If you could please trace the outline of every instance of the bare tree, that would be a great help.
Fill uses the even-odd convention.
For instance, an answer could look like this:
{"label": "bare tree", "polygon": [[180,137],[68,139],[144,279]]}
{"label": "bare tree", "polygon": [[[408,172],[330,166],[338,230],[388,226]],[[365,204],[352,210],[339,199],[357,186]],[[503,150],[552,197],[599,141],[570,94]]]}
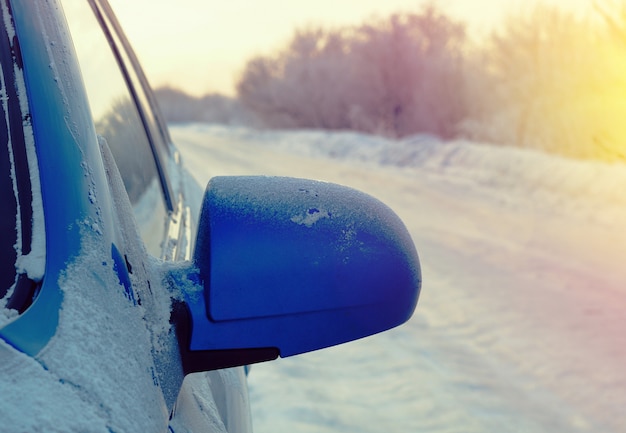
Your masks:
{"label": "bare tree", "polygon": [[181,90],[166,86],[156,89],[155,94],[166,120],[173,123],[190,122],[199,122],[235,125],[258,126],[259,122],[255,115],[242,105],[238,99],[215,93],[197,97],[188,94]]}
{"label": "bare tree", "polygon": [[239,82],[238,93],[243,103],[258,114],[271,127],[287,127],[341,129],[355,129],[397,137],[419,132],[428,132],[450,137],[465,113],[462,47],[464,39],[464,26],[448,18],[431,5],[420,13],[408,14],[395,14],[385,19],[378,19],[358,27],[330,30],[311,28],[298,31],[284,50],[273,56],[255,58],[248,63]]}
{"label": "bare tree", "polygon": [[471,114],[462,127],[463,132],[473,138],[498,143],[539,149],[572,157],[614,159],[620,144],[626,138],[621,125],[625,122],[617,120],[616,113],[623,113],[624,104],[622,95],[626,87],[626,56],[617,55],[616,44],[610,40],[605,31],[588,19],[581,18],[557,8],[539,5],[528,13],[511,16],[503,30],[493,35],[484,53],[484,72],[490,87],[490,105],[483,104],[479,110],[470,110]]}

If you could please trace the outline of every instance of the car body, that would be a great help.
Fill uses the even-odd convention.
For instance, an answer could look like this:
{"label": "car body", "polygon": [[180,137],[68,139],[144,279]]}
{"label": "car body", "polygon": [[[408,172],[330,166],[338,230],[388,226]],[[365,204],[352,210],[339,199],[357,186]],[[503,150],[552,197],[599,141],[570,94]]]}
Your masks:
{"label": "car body", "polygon": [[405,228],[393,212],[369,196],[340,186],[298,179],[270,178],[216,178],[210,182],[204,197],[192,197],[188,179],[140,65],[106,0],[66,1],[2,0],[1,46],[3,127],[2,196],[7,207],[2,216],[3,287],[0,293],[0,415],[3,431],[252,431],[246,381],[247,364],[310,351],[380,332],[408,320],[417,302],[421,279],[416,251]]}

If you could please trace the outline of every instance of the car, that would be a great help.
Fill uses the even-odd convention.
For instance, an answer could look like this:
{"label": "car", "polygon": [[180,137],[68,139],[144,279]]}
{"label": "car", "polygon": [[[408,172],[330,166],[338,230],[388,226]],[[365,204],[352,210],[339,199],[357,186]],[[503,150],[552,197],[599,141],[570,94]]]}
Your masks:
{"label": "car", "polygon": [[0,288],[0,420],[2,432],[67,431],[119,432],[158,431],[248,432],[251,426],[246,377],[250,364],[291,356],[357,339],[395,327],[411,317],[420,294],[421,276],[417,251],[403,223],[391,209],[372,197],[347,187],[312,180],[257,176],[214,177],[202,197],[192,197],[193,188],[139,63],[107,0],[1,0],[0,46],[2,121],[0,125],[1,158],[0,167],[2,284]]}

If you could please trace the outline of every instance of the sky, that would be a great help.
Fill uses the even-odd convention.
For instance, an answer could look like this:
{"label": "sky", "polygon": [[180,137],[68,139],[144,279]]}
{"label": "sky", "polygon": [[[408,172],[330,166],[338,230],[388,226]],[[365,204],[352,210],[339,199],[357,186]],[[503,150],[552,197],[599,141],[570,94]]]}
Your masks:
{"label": "sky", "polygon": [[[237,78],[244,68],[246,61],[257,55],[268,54],[283,47],[296,29],[310,25],[338,26],[359,24],[374,16],[385,16],[398,11],[416,11],[427,1],[421,0],[320,0],[313,1],[295,0],[232,0],[228,1],[206,0],[177,0],[175,8],[170,0],[110,0],[154,87],[168,84],[197,96],[215,92],[234,96]],[[530,8],[530,2],[521,0],[440,0],[434,2],[452,16],[468,23],[470,33],[479,37],[497,26],[510,13]],[[593,0],[543,0],[543,3],[555,4],[579,14],[589,13],[593,6]]]}

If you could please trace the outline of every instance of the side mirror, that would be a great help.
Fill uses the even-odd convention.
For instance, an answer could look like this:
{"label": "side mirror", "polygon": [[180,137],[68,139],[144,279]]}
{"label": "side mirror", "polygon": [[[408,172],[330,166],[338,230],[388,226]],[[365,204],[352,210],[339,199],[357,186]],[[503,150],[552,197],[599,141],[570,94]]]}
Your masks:
{"label": "side mirror", "polygon": [[397,215],[378,200],[352,189],[333,184],[308,180],[274,177],[215,177],[209,183],[204,197],[192,267],[177,277],[194,283],[185,285],[184,302],[176,308],[175,319],[186,373],[248,364],[302,353],[365,337],[397,326],[410,318],[416,305],[421,285],[421,275],[417,253],[407,230]]}

